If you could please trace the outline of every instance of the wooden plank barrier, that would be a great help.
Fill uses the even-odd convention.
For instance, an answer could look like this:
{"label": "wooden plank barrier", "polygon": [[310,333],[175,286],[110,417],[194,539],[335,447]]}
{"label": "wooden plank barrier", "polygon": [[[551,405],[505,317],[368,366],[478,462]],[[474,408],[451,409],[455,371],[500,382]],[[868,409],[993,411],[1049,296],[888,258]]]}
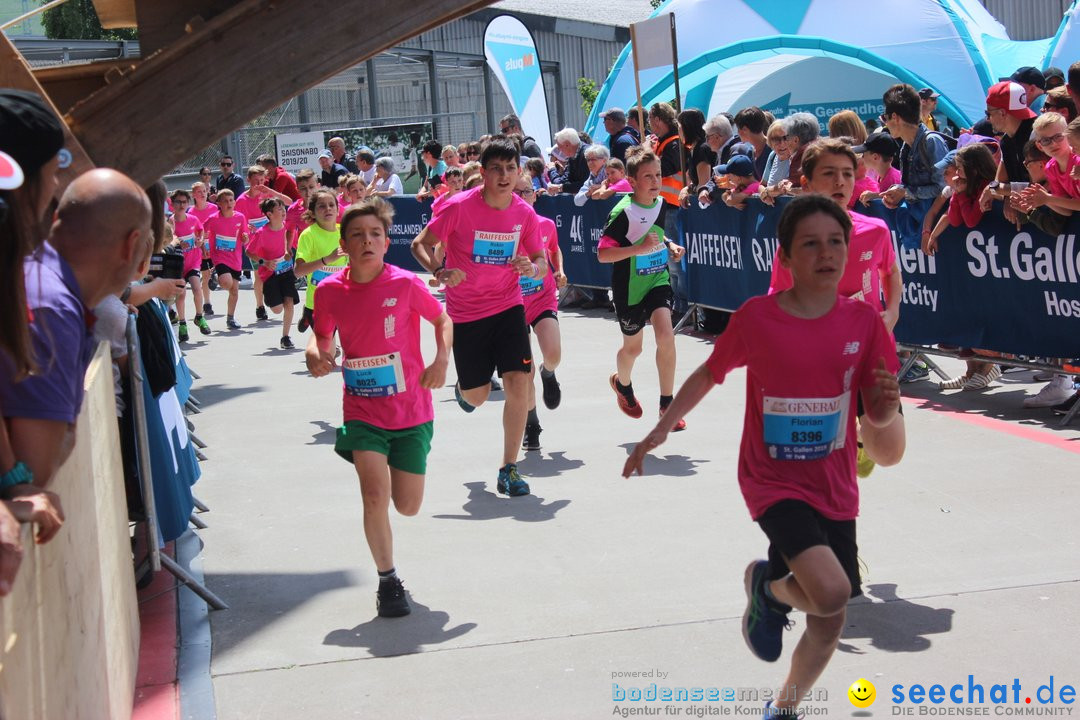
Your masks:
{"label": "wooden plank barrier", "polygon": [[23,530],[24,558],[11,595],[0,600],[0,719],[73,720],[127,719],[131,716],[138,659],[139,627],[110,356],[107,344],[101,344],[85,376],[86,394],[78,423],[75,449],[49,488],[60,496],[67,519],[59,535],[45,546],[35,546],[29,528]]}

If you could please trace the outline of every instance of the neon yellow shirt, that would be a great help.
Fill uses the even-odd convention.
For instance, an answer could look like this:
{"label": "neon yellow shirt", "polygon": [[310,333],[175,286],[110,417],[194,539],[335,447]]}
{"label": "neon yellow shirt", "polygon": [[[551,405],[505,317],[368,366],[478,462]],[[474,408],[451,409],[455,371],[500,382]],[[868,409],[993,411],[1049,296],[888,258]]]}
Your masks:
{"label": "neon yellow shirt", "polygon": [[[337,225],[333,232],[324,230],[317,224],[312,224],[300,233],[298,240],[296,262],[309,262],[327,256],[340,246],[340,233]],[[307,286],[305,298],[305,307],[313,310],[315,288],[319,282],[345,267],[348,263],[348,256],[341,258],[330,265],[319,268],[307,275]]]}

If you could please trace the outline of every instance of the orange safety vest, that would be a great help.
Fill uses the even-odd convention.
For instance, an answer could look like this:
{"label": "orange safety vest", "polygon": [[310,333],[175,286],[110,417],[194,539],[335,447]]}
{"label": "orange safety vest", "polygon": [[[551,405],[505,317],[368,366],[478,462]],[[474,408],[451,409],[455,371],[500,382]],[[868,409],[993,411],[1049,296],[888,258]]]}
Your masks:
{"label": "orange safety vest", "polygon": [[[663,177],[661,183],[660,196],[668,203],[677,207],[679,204],[679,195],[685,184],[685,179],[682,172],[676,172],[675,174]],[[669,144],[678,138],[678,134],[673,134],[658,145],[656,152],[657,157],[662,158],[664,151]]]}

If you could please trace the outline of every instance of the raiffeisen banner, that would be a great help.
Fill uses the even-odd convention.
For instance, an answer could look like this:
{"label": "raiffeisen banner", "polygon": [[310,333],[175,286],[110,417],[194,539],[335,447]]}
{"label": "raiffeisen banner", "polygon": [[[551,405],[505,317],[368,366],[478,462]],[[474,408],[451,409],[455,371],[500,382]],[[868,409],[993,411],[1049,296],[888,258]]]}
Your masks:
{"label": "raiffeisen banner", "polygon": [[520,118],[525,135],[533,137],[541,147],[547,147],[552,141],[546,96],[534,39],[528,29],[517,19],[508,15],[500,15],[490,21],[485,32],[485,53],[488,64],[504,90],[516,115]]}

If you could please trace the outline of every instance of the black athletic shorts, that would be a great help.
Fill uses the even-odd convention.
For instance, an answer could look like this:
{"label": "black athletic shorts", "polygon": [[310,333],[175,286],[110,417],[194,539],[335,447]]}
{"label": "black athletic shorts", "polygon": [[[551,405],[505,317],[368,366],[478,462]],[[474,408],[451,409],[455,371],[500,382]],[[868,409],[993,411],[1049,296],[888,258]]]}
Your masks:
{"label": "black athletic shorts", "polygon": [[210,258],[202,258],[200,269],[203,271],[210,271],[214,270],[215,266],[213,262]]}
{"label": "black athletic shorts", "polygon": [[299,295],[296,288],[296,280],[293,270],[282,273],[272,275],[263,282],[263,295],[265,305],[274,308],[282,305],[286,298],[291,298],[294,304],[299,304]]}
{"label": "black athletic shorts", "polygon": [[673,298],[671,286],[665,284],[652,288],[638,304],[628,306],[624,305],[618,300],[613,301],[621,332],[627,336],[632,336],[637,334],[645,327],[654,311],[660,308],[673,309]]}
{"label": "black athletic shorts", "polygon": [[538,323],[545,318],[549,318],[558,321],[557,312],[549,309],[541,312],[529,325],[527,328],[531,333],[531,328],[535,328]]}
{"label": "black athletic shorts", "polygon": [[493,372],[497,370],[500,378],[504,373],[518,371],[527,373],[531,370],[532,357],[523,305],[517,305],[509,309],[491,316],[474,321],[454,324],[454,360],[460,387],[464,390],[480,387],[489,383]]}
{"label": "black athletic shorts", "polygon": [[830,520],[802,500],[781,500],[768,508],[757,520],[770,542],[768,557],[769,564],[768,580],[784,578],[790,571],[787,560],[814,546],[823,545],[830,547],[840,563],[851,584],[851,598],[861,595],[861,579],[858,564],[858,549],[856,539],[856,523],[855,519],[844,521]]}
{"label": "black athletic shorts", "polygon": [[240,281],[242,274],[240,270],[236,270],[224,264],[220,263],[216,265],[215,270],[219,278],[227,275],[231,276],[236,281]]}
{"label": "black athletic shorts", "polygon": [[185,274],[183,278],[185,282],[190,281],[193,277],[196,278],[201,279],[201,275],[200,270],[196,269],[191,269]]}

